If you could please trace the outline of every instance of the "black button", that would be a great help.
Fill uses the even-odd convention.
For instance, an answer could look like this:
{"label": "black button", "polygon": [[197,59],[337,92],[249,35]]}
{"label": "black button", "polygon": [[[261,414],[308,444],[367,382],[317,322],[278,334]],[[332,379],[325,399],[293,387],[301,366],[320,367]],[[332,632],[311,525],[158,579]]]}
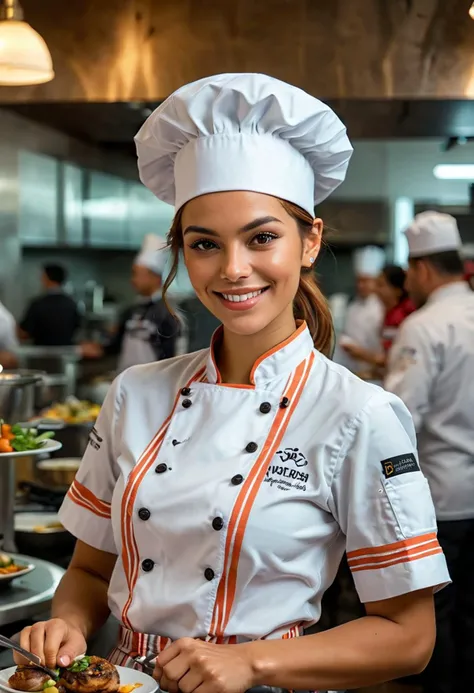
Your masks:
{"label": "black button", "polygon": [[264,414],[268,414],[271,410],[271,404],[268,402],[263,402],[260,406],[260,412]]}
{"label": "black button", "polygon": [[161,474],[167,471],[168,468],[166,464],[162,463],[155,468],[155,472],[159,474]]}
{"label": "black button", "polygon": [[258,449],[258,445],[254,442],[249,442],[251,443],[248,443],[245,449],[248,453],[253,453]]}
{"label": "black button", "polygon": [[224,526],[224,522],[222,518],[220,517],[215,517],[213,520],[212,525],[213,529],[217,531],[220,531]]}
{"label": "black button", "polygon": [[150,511],[146,508],[140,508],[138,512],[138,515],[141,520],[145,521],[149,520],[149,519],[151,515]]}
{"label": "black button", "polygon": [[289,405],[290,401],[287,397],[283,397],[280,403],[280,408],[287,408]]}
{"label": "black button", "polygon": [[206,568],[204,575],[207,580],[210,581],[214,579],[215,575],[214,571],[210,568]]}
{"label": "black button", "polygon": [[149,572],[153,570],[155,564],[153,560],[151,559],[144,559],[142,563],[142,568],[144,572]]}
{"label": "black button", "polygon": [[192,401],[188,399],[184,399],[182,402],[182,406],[185,408],[188,408],[192,406]]}
{"label": "black button", "polygon": [[189,397],[191,393],[191,389],[188,387],[183,387],[181,391],[181,395],[184,397]]}
{"label": "black button", "polygon": [[243,481],[243,476],[240,474],[238,474],[233,477],[232,476],[231,483],[234,485],[240,485]]}

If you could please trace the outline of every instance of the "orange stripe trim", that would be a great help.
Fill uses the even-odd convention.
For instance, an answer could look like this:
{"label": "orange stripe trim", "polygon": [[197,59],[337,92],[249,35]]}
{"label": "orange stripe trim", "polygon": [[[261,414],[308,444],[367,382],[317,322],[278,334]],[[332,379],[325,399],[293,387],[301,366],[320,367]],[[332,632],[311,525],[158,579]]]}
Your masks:
{"label": "orange stripe trim", "polygon": [[88,503],[85,502],[78,497],[70,489],[67,495],[75,504],[103,519],[110,519],[110,515],[107,515],[97,510],[92,506]]}
{"label": "orange stripe trim", "polygon": [[[129,590],[129,595],[122,611],[123,624],[132,627],[127,615],[133,599],[133,591],[138,578],[139,568],[139,554],[133,528],[133,509],[139,487],[144,477],[154,463],[169,426],[172,417],[179,401],[180,391],[178,391],[171,412],[138,461],[129,477],[123,494],[121,514],[122,520],[122,560]],[[202,378],[205,372],[205,366],[203,366],[190,378],[184,387],[188,387],[194,382]]]}
{"label": "orange stripe trim", "polygon": [[370,566],[365,564],[357,567],[351,568],[351,572],[356,572],[370,570],[379,570],[393,566],[402,563],[406,563],[411,562],[425,558],[431,556],[443,553],[441,546],[424,553],[420,552],[416,555],[414,555],[407,557],[402,557],[397,559],[391,560],[379,565],[374,565]]}
{"label": "orange stripe trim", "polygon": [[[74,481],[68,491],[69,498],[82,507],[105,519],[110,519],[111,515],[111,508],[110,504],[100,500],[94,496],[95,495],[78,482]],[[87,490],[87,494],[83,492]]]}
{"label": "orange stripe trim", "polygon": [[296,331],[285,340],[273,348],[266,352],[256,360],[252,369],[250,376],[250,382],[255,386],[255,373],[257,369],[261,364],[265,360],[274,354],[278,352],[287,346],[300,336],[306,329],[307,326],[304,320],[298,327]]}
{"label": "orange stripe trim", "polygon": [[[279,408],[262,451],[246,480],[238,497],[230,519],[226,541],[223,575],[220,580],[211,625],[211,633],[215,633],[219,636],[223,636],[230,617],[231,611],[235,597],[238,565],[247,522],[256,497],[266,474],[269,460],[273,457],[282,439],[308,379],[314,360],[314,352],[310,357],[301,363],[296,369],[285,394],[290,401],[290,407],[283,409]],[[235,533],[234,545],[231,551],[231,544]]]}
{"label": "orange stripe trim", "polygon": [[111,504],[96,497],[94,493],[75,479],[72,484],[72,486],[78,494],[86,500],[92,503],[96,507],[104,512],[111,513]]}
{"label": "orange stripe trim", "polygon": [[424,551],[429,551],[427,550],[438,548],[439,544],[437,540],[435,540],[410,549],[406,549],[383,556],[373,556],[355,559],[349,562],[350,568],[357,566],[368,564],[384,563],[392,560],[417,554]]}
{"label": "orange stripe trim", "polygon": [[435,532],[410,538],[386,545],[355,550],[347,553],[347,557],[348,561],[360,556],[373,555],[386,553],[406,548],[437,539],[437,534]]}

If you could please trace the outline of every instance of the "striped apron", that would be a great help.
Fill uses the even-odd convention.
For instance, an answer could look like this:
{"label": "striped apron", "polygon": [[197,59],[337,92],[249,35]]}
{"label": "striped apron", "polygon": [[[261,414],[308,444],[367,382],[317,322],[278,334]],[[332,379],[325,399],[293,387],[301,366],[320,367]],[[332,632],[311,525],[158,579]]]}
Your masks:
{"label": "striped apron", "polygon": [[[135,660],[139,657],[147,657],[153,654],[158,654],[171,644],[171,639],[166,637],[153,634],[146,634],[133,631],[121,625],[117,644],[108,657],[108,660],[115,665],[134,668],[142,671],[142,665]],[[303,635],[303,628],[299,626],[295,626],[282,636],[283,640],[296,637]],[[219,644],[237,644],[238,640],[234,635],[227,638],[219,640]],[[284,689],[274,689],[261,686],[257,690],[279,691]],[[317,693],[317,691],[305,692],[303,693]],[[215,639],[208,641],[215,642]],[[292,693],[300,693],[296,691]],[[321,691],[319,693],[325,693]]]}

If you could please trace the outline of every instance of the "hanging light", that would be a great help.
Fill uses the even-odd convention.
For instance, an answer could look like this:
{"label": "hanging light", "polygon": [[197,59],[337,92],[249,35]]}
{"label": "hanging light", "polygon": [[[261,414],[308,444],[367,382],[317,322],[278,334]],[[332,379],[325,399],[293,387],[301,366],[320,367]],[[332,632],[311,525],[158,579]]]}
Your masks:
{"label": "hanging light", "polygon": [[474,1],[469,10],[469,15],[474,21]]}
{"label": "hanging light", "polygon": [[0,85],[7,86],[18,86],[39,84],[47,82],[54,78],[54,74],[51,56],[44,39],[27,23],[23,21],[23,13],[18,0],[0,0]]}

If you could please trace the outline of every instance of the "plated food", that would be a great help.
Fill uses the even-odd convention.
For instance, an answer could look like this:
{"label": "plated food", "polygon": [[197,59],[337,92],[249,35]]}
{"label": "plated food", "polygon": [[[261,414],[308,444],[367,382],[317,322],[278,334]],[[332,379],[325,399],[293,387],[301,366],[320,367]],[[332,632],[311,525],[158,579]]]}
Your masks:
{"label": "plated food", "polygon": [[42,448],[55,434],[51,431],[47,431],[39,434],[37,430],[33,428],[23,428],[19,425],[11,425],[0,419],[0,453],[10,453],[31,451],[35,451]]}
{"label": "plated food", "polygon": [[[153,679],[140,672],[115,666],[105,659],[95,656],[85,656],[74,661],[70,667],[55,670],[58,676],[57,682],[51,678],[47,673],[31,664],[14,668],[0,673],[9,674],[7,681],[10,690],[23,691],[27,693],[34,693],[44,691],[48,693],[129,693],[138,688],[144,687],[143,693],[152,693],[157,687]],[[132,684],[131,679],[136,679]]]}
{"label": "plated food", "polygon": [[42,412],[42,419],[59,420],[69,424],[76,424],[94,422],[100,411],[101,406],[88,401],[76,399],[72,397],[61,403],[56,403],[51,407]]}
{"label": "plated food", "polygon": [[34,568],[30,565],[20,564],[16,563],[15,559],[7,554],[3,553],[0,553],[0,583],[4,581],[9,581],[8,578],[18,577],[22,574],[29,572]]}

